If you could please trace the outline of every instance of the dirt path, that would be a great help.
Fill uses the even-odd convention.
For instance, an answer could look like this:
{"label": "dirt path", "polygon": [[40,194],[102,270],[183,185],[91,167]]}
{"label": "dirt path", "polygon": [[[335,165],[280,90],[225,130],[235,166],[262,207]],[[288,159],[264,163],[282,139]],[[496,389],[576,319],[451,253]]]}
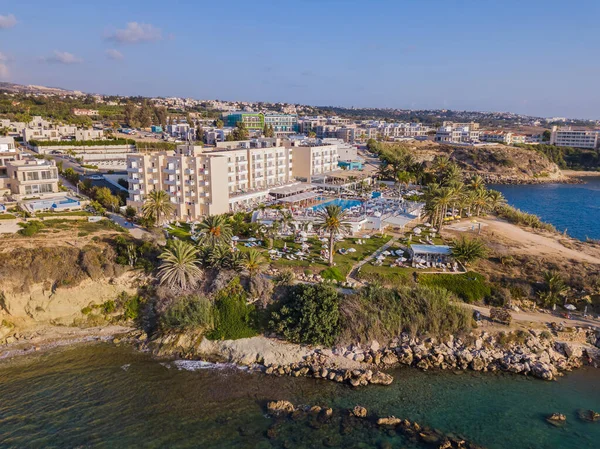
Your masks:
{"label": "dirt path", "polygon": [[[563,260],[568,260],[578,263],[585,263],[600,264],[600,249],[562,236],[558,234],[540,234],[532,232],[497,218],[480,218],[476,220],[482,224],[482,235],[491,237],[494,242],[494,248],[500,254],[541,256]],[[460,222],[449,225],[445,229],[449,231],[461,232],[470,231],[473,222],[463,220]]]}

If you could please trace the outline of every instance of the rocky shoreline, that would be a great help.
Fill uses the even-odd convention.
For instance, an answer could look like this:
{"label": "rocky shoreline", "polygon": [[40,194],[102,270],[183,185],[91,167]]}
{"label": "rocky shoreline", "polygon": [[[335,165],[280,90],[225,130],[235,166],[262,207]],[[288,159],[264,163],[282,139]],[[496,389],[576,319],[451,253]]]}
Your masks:
{"label": "rocky shoreline", "polygon": [[480,372],[494,372],[501,371],[526,375],[545,380],[554,380],[565,372],[580,367],[585,363],[600,364],[600,336],[596,331],[588,329],[574,329],[571,341],[557,341],[549,331],[520,331],[490,335],[485,332],[471,334],[463,339],[451,337],[443,339],[412,337],[405,333],[384,346],[375,341],[367,345],[352,345],[347,347],[325,348],[312,348],[263,337],[257,337],[232,341],[212,342],[197,334],[175,334],[163,335],[140,343],[140,348],[151,351],[154,355],[225,362],[250,366],[268,375],[317,378],[347,384],[353,387],[359,387],[371,384],[388,385],[393,382],[393,377],[383,371],[403,365],[422,369],[469,370]]}

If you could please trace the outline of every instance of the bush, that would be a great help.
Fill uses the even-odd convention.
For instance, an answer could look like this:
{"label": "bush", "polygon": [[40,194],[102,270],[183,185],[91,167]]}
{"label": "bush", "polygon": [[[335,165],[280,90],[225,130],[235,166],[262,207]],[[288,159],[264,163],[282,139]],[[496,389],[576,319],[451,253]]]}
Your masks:
{"label": "bush", "polygon": [[450,304],[455,297],[445,289],[420,285],[411,287],[405,286],[394,289],[389,289],[377,286],[364,287],[359,293],[348,297],[342,304],[342,341],[347,342],[368,342],[375,340],[386,342],[399,335],[403,332],[407,332],[413,335],[427,335],[442,336],[467,332],[471,329],[472,315],[470,311],[458,305]]}
{"label": "bush", "polygon": [[425,285],[443,288],[455,294],[464,301],[468,303],[473,303],[482,300],[491,295],[491,287],[487,282],[484,276],[474,272],[469,272],[462,274],[423,274],[419,276],[419,283]]}
{"label": "bush", "polygon": [[103,313],[103,314],[108,315],[114,313],[116,309],[116,305],[114,300],[109,300],[105,302],[100,306],[100,307]]}
{"label": "bush", "polygon": [[[180,330],[194,328],[211,328],[213,323],[213,315],[212,304],[208,299],[193,295],[182,297],[167,309],[160,319],[160,325],[163,330]],[[133,308],[133,304],[131,304],[129,309]]]}
{"label": "bush", "polygon": [[282,300],[275,304],[271,312],[268,325],[270,329],[292,342],[298,343],[332,345],[340,332],[340,314],[339,307],[340,299],[336,290],[331,287],[322,285],[299,284],[289,288],[288,294],[284,296]]}
{"label": "bush", "polygon": [[30,237],[40,232],[44,227],[41,221],[32,221],[25,223],[19,223],[19,226],[23,229],[19,230],[19,234]]}
{"label": "bush", "polygon": [[221,339],[219,340],[247,338],[257,335],[256,315],[254,306],[247,304],[247,295],[240,283],[238,278],[234,278],[226,288],[219,291],[216,296],[214,310],[214,329],[208,336],[212,340]]}
{"label": "bush", "polygon": [[481,239],[468,239],[463,235],[458,239],[454,239],[452,251],[455,259],[467,265],[479,259],[487,256],[487,248]]}
{"label": "bush", "polygon": [[346,278],[340,271],[337,267],[329,267],[325,269],[319,274],[323,277],[323,279],[333,280],[342,282],[346,280]]}
{"label": "bush", "polygon": [[534,229],[540,229],[552,232],[556,231],[553,225],[544,222],[536,215],[520,211],[520,210],[508,205],[503,205],[496,208],[496,213],[500,218],[504,218],[511,223],[524,226],[530,227]]}

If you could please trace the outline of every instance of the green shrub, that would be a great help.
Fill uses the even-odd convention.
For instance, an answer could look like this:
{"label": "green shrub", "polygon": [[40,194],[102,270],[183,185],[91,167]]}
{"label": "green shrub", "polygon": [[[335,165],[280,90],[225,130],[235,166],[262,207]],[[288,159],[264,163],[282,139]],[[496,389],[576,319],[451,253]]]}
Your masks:
{"label": "green shrub", "polygon": [[342,282],[346,280],[345,276],[343,275],[337,267],[329,267],[321,271],[320,275],[325,279],[333,280]]}
{"label": "green shrub", "polygon": [[114,313],[116,309],[116,305],[114,300],[109,300],[101,304],[101,308],[102,312],[106,315]]}
{"label": "green shrub", "polygon": [[441,336],[468,332],[471,328],[472,316],[471,312],[465,308],[451,303],[455,296],[443,288],[417,285],[412,287],[407,286],[391,289],[375,286],[366,287],[356,294],[348,297],[342,302],[342,327],[341,340],[345,342],[361,342],[365,343],[374,340],[385,342],[405,332],[415,335],[428,335]]}
{"label": "green shrub", "polygon": [[469,272],[462,274],[423,274],[419,276],[419,283],[425,285],[443,288],[455,294],[464,301],[468,303],[473,303],[482,300],[491,295],[491,287],[487,282],[484,276],[474,272]]}
{"label": "green shrub", "polygon": [[24,223],[19,223],[19,225],[22,229],[18,231],[21,235],[30,237],[40,232],[44,227],[43,222],[37,221],[31,221]]}
{"label": "green shrub", "polygon": [[247,338],[257,335],[258,329],[255,307],[247,304],[247,294],[239,282],[239,278],[235,278],[230,282],[228,286],[220,291],[215,298],[214,313],[214,330],[207,336],[211,339],[218,340]]}
{"label": "green shrub", "polygon": [[92,308],[88,306],[87,306],[82,309],[81,308],[81,313],[85,315],[89,315],[92,311]]}
{"label": "green shrub", "polygon": [[277,303],[272,308],[268,325],[270,329],[292,342],[298,343],[332,345],[339,333],[340,328],[339,295],[332,287],[321,285],[299,284],[289,288],[288,293]]}
{"label": "green shrub", "polygon": [[[161,328],[167,330],[175,329],[180,330],[194,328],[211,328],[213,321],[213,314],[211,301],[206,298],[192,295],[181,298],[167,309],[165,313],[161,316],[160,321]],[[130,311],[133,311],[133,302],[129,307]]]}

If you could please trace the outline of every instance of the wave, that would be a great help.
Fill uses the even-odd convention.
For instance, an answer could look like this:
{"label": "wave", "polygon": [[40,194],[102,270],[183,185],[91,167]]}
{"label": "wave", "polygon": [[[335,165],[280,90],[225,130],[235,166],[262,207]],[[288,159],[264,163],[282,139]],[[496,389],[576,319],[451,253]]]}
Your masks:
{"label": "wave", "polygon": [[214,363],[205,361],[197,360],[177,360],[171,363],[178,369],[181,370],[191,371],[206,370],[219,370],[236,369],[242,371],[250,371],[252,367],[233,364],[234,363]]}

